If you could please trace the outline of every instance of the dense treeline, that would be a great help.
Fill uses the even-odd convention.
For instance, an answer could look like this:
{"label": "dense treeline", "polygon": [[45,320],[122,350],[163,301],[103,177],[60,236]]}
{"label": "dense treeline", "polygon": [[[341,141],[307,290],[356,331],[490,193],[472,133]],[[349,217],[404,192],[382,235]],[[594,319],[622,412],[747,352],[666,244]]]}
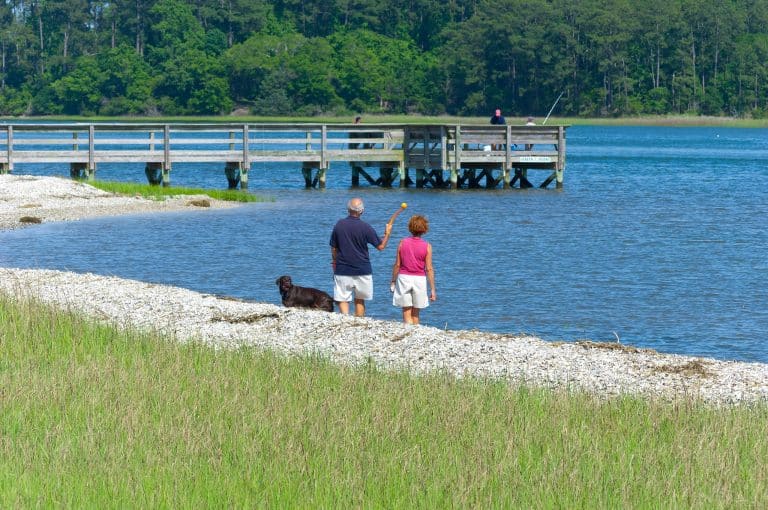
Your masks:
{"label": "dense treeline", "polygon": [[507,115],[545,115],[560,93],[559,115],[588,116],[681,113],[762,117],[768,113],[768,0],[381,0],[0,0],[0,115],[78,114],[91,115],[154,115],[219,114],[245,108],[257,115],[307,115],[363,112],[483,115],[499,105]]}

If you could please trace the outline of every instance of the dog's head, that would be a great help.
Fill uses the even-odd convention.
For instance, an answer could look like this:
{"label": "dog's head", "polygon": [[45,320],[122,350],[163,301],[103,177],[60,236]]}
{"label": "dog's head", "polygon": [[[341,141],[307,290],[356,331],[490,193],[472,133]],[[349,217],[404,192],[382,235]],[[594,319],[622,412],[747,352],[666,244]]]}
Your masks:
{"label": "dog's head", "polygon": [[276,285],[277,285],[281,293],[288,291],[293,285],[292,282],[291,277],[287,275],[284,275],[279,277],[276,281]]}

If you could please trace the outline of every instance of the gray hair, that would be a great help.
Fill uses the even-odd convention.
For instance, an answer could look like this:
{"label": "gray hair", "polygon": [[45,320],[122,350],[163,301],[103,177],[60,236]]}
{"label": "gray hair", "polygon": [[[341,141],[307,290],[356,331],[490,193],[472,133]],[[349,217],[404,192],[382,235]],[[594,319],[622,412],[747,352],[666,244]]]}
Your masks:
{"label": "gray hair", "polygon": [[347,207],[350,212],[354,212],[359,214],[364,211],[364,204],[361,198],[353,198],[348,201]]}

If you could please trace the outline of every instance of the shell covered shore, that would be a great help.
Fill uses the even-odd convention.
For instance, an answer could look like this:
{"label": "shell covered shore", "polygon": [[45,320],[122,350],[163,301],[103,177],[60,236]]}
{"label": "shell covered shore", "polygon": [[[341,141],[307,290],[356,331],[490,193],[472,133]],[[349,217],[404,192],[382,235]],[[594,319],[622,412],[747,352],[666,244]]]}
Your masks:
{"label": "shell covered shore", "polygon": [[[570,342],[554,343],[527,336],[502,335],[476,331],[454,331],[330,313],[288,308],[266,303],[248,302],[199,293],[186,289],[107,276],[47,270],[0,269],[0,293],[20,300],[31,299],[121,326],[161,332],[181,341],[200,341],[214,348],[256,347],[297,354],[318,354],[343,364],[360,364],[373,362],[382,367],[423,372],[439,370],[461,377],[476,376],[557,389],[584,391],[600,396],[628,394],[664,399],[692,398],[715,404],[768,402],[768,364],[738,362],[658,353],[616,343]],[[41,222],[66,221],[89,217],[157,211],[208,210],[190,204],[189,196],[161,202],[106,193],[82,183],[51,177],[0,175],[0,230],[34,225],[34,220],[20,221],[23,217],[39,218]],[[211,200],[212,209],[234,205]]]}

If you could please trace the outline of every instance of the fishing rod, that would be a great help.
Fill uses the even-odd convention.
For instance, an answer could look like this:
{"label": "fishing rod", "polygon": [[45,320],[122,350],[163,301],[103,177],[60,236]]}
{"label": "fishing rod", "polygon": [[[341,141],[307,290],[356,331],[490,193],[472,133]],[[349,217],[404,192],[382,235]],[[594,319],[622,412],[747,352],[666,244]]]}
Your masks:
{"label": "fishing rod", "polygon": [[542,124],[545,124],[557,104],[563,95],[565,91],[564,89],[553,104],[546,117]]}

